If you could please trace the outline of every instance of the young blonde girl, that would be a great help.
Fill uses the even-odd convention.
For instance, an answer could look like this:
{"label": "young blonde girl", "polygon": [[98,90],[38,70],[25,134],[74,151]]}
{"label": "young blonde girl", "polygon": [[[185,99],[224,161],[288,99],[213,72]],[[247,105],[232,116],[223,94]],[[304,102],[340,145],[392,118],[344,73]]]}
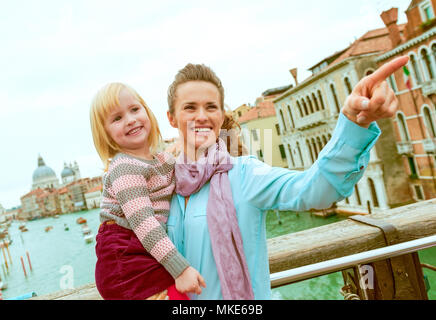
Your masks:
{"label": "young blonde girl", "polygon": [[156,119],[145,102],[133,88],[121,83],[110,83],[99,90],[92,103],[90,113],[91,127],[95,147],[105,167],[100,217],[101,225],[98,231],[96,249],[97,260],[95,272],[96,285],[102,297],[108,299],[187,299],[186,292],[200,293],[205,284],[202,277],[177,250],[167,235],[166,228],[172,194],[175,188],[174,167],[175,162],[172,156],[166,153],[155,153],[156,148],[160,140],[160,133]]}

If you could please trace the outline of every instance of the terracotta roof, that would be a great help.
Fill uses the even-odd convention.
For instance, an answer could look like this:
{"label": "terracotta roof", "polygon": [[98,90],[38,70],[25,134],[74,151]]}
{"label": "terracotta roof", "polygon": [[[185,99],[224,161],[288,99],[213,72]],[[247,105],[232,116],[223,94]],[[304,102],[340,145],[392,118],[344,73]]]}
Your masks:
{"label": "terracotta roof", "polygon": [[103,186],[101,185],[99,185],[97,186],[93,188],[92,188],[85,193],[90,193],[98,191],[101,191]]}
{"label": "terracotta roof", "polygon": [[252,120],[261,118],[265,118],[273,116],[275,116],[275,112],[274,103],[270,100],[266,100],[268,101],[259,102],[259,104],[255,107],[253,107],[242,116],[239,119],[239,123],[243,123]]}
{"label": "terracotta roof", "polygon": [[[384,28],[376,29],[368,31],[361,37],[351,44],[349,48],[344,51],[339,57],[330,64],[331,65],[335,64],[349,57],[379,52],[385,52],[391,49],[391,43],[389,37],[389,31],[386,27]],[[405,24],[400,24],[402,25],[398,25],[400,32],[403,32],[405,28]]]}
{"label": "terracotta roof", "polygon": [[26,194],[21,197],[22,198],[28,197],[34,195],[38,196],[39,195],[43,193],[44,192],[43,189],[39,188],[32,190]]}
{"label": "terracotta roof", "polygon": [[66,187],[64,187],[58,190],[59,195],[60,194],[63,194],[68,192],[68,188]]}

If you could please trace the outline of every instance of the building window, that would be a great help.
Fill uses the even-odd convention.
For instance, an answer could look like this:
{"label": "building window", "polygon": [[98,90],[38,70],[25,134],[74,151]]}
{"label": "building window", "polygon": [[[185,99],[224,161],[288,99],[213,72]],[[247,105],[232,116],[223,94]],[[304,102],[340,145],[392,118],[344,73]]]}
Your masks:
{"label": "building window", "polygon": [[362,205],[359,191],[357,184],[356,184],[354,188],[355,189],[355,193],[358,205]]}
{"label": "building window", "polygon": [[263,154],[261,149],[257,151],[257,155],[260,160],[263,160]]}
{"label": "building window", "polygon": [[314,161],[314,157],[311,144],[310,143],[307,139],[306,141],[307,147],[309,151],[312,163],[314,163],[315,159]]}
{"label": "building window", "polygon": [[370,178],[368,178],[368,184],[370,188],[372,200],[373,200],[373,206],[375,207],[379,207],[379,203],[375,187],[373,180]]}
{"label": "building window", "polygon": [[423,109],[424,118],[424,122],[427,128],[428,135],[431,139],[432,138],[436,137],[436,133],[432,117],[431,116],[430,109],[426,106],[424,106]]}
{"label": "building window", "polygon": [[251,130],[253,138],[254,141],[258,141],[259,137],[258,139],[257,129],[253,129]]}
{"label": "building window", "polygon": [[276,132],[277,130],[277,135],[280,135],[280,129],[279,124],[275,124]]}
{"label": "building window", "polygon": [[352,87],[350,81],[348,77],[347,78],[346,76],[344,80],[347,91],[347,93],[349,96],[352,92]]}
{"label": "building window", "polygon": [[289,115],[292,128],[295,128],[295,125],[292,114],[291,109],[289,105],[287,105]]}
{"label": "building window", "polygon": [[301,119],[304,115],[303,116],[303,112],[300,104],[297,100],[296,104],[297,102],[297,107],[299,111]]}
{"label": "building window", "polygon": [[424,196],[423,192],[422,187],[421,185],[413,185],[414,192],[417,200],[424,200]]}
{"label": "building window", "polygon": [[294,160],[293,155],[290,144],[288,144],[288,150],[290,157],[292,165],[292,169],[293,168],[295,167],[295,163]]}
{"label": "building window", "polygon": [[413,180],[414,179],[418,178],[417,172],[415,164],[413,157],[408,157],[408,160],[410,172],[411,173],[410,176]]}
{"label": "building window", "polygon": [[410,55],[410,62],[412,66],[413,72],[415,76],[416,82],[418,84],[422,83],[422,78],[419,67],[417,63],[417,61],[414,55]]}
{"label": "building window", "polygon": [[314,93],[312,93],[312,98],[314,102],[316,111],[319,111],[320,109],[317,98],[316,97]]}
{"label": "building window", "polygon": [[286,159],[286,154],[283,144],[280,144],[279,147],[280,152],[281,156],[282,159]]}
{"label": "building window", "polygon": [[304,167],[304,163],[301,150],[299,143],[299,142],[296,143],[297,147],[297,148],[299,155],[301,166]]}
{"label": "building window", "polygon": [[395,78],[393,74],[391,74],[388,78],[388,82],[391,88],[394,92],[397,92],[398,90],[395,80]]}
{"label": "building window", "polygon": [[436,43],[433,43],[431,47],[432,52],[434,61],[436,65]]}
{"label": "building window", "polygon": [[308,105],[310,109],[310,113],[314,113],[314,109],[311,101],[309,97],[310,96],[306,96],[306,98]]}
{"label": "building window", "polygon": [[322,91],[318,90],[318,95],[319,101],[321,105],[321,109],[323,109],[324,111],[325,107],[322,97],[321,92]]}
{"label": "building window", "polygon": [[426,0],[421,2],[420,7],[422,21],[425,22],[434,18],[435,17],[433,9],[430,0]]}
{"label": "building window", "polygon": [[241,111],[238,111],[238,116],[241,117],[242,115]]}
{"label": "building window", "polygon": [[285,121],[283,114],[283,111],[280,109],[279,111],[280,115],[284,130],[286,131],[287,129]]}
{"label": "building window", "polygon": [[302,99],[302,103],[304,110],[305,115],[309,115],[308,109],[305,101],[303,100],[305,99]]}
{"label": "building window", "polygon": [[425,48],[421,50],[421,58],[426,75],[428,78],[428,80],[434,79],[434,71],[432,67],[431,61],[431,57],[427,49],[425,49]]}
{"label": "building window", "polygon": [[406,122],[404,115],[401,113],[397,113],[397,118],[398,126],[400,134],[400,137],[402,141],[410,141],[410,137],[408,133]]}
{"label": "building window", "polygon": [[330,86],[331,92],[333,97],[337,112],[340,113],[340,107],[338,99],[335,88],[333,84],[330,84]]}

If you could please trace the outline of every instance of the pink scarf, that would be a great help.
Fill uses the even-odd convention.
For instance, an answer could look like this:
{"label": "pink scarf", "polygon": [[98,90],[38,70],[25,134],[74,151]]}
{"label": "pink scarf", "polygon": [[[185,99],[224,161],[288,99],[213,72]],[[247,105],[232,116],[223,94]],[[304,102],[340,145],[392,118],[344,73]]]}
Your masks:
{"label": "pink scarf", "polygon": [[229,153],[223,140],[219,139],[217,143],[208,148],[204,157],[200,158],[197,162],[188,163],[183,151],[177,159],[175,168],[176,186],[176,192],[185,197],[197,192],[201,189],[204,184],[210,181],[210,190],[207,207],[207,221],[213,253],[221,286],[223,299],[230,300],[253,300],[254,296],[243,247],[241,234],[238,223],[227,172],[233,167]]}

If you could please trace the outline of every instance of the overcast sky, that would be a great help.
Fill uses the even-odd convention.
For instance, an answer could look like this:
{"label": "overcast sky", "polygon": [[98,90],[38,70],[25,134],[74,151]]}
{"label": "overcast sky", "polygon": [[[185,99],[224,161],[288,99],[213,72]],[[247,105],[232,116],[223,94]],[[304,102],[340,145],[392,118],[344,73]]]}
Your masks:
{"label": "overcast sky", "polygon": [[89,122],[90,101],[97,90],[107,82],[122,81],[134,87],[150,106],[158,119],[164,139],[176,136],[178,132],[169,126],[166,116],[166,92],[176,73],[188,63],[203,63],[212,67],[223,82],[226,94],[225,102],[233,109],[244,103],[253,103],[264,90],[294,83],[288,69],[297,67],[300,82],[309,75],[307,69],[325,57],[345,47],[369,30],[384,27],[379,13],[394,6],[399,8],[399,23],[406,22],[405,10],[412,0],[336,0],[200,1],[89,1],[29,1],[1,1],[0,8],[0,131],[1,146],[0,169],[0,202],[5,208],[20,205],[20,197],[31,190],[33,172],[37,166],[37,158],[40,153],[46,164],[54,170],[59,178],[65,162],[77,161],[83,178],[101,175],[102,164],[93,146]]}

